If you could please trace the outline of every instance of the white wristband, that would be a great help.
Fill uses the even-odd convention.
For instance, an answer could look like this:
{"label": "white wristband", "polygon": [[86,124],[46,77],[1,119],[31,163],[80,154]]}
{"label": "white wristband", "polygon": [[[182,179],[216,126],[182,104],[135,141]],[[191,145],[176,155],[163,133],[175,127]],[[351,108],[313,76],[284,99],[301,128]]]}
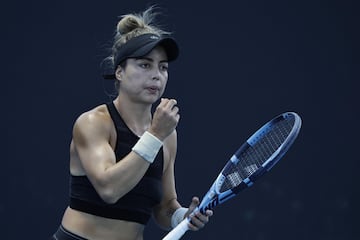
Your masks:
{"label": "white wristband", "polygon": [[147,131],[144,132],[144,133],[132,149],[132,150],[148,162],[151,163],[153,162],[157,154],[163,143],[156,137]]}
{"label": "white wristband", "polygon": [[171,218],[171,227],[174,228],[183,220],[185,215],[188,210],[188,208],[181,207],[177,209],[176,210],[173,214]]}

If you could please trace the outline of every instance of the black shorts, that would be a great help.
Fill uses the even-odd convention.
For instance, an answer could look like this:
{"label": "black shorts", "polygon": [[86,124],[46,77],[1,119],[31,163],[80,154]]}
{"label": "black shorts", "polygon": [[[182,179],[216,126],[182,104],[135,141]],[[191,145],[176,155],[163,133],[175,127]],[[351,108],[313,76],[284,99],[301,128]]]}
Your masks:
{"label": "black shorts", "polygon": [[86,240],[88,239],[79,236],[68,231],[61,225],[56,232],[50,239],[51,240]]}

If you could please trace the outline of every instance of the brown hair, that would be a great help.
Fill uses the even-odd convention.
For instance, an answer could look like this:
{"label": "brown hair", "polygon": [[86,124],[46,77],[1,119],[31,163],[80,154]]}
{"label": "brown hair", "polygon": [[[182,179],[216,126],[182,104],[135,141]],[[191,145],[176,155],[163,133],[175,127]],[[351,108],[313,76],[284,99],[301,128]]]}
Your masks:
{"label": "brown hair", "polygon": [[169,34],[169,32],[163,30],[154,24],[154,20],[157,14],[159,13],[155,12],[155,7],[152,6],[141,13],[135,13],[123,15],[121,19],[118,23],[116,28],[116,32],[114,38],[113,45],[111,49],[111,55],[107,58],[111,58],[112,62],[119,48],[129,40],[140,35],[145,34],[151,33],[160,36],[164,34]]}

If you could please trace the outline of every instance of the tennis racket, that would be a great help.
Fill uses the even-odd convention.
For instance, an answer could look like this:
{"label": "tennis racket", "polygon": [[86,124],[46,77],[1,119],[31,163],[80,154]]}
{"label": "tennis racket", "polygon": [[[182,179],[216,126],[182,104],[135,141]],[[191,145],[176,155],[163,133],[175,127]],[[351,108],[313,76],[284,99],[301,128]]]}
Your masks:
{"label": "tennis racket", "polygon": [[[301,128],[301,119],[299,115],[293,112],[286,112],[272,119],[255,132],[232,156],[220,173],[207,193],[206,193],[198,207],[194,210],[192,214],[198,212],[205,213],[206,210],[211,209],[235,196],[241,191],[251,186],[258,179],[272,168],[283,156],[294,142]],[[163,238],[163,240],[175,240],[179,239],[189,230],[188,225],[190,217],[186,218]]]}

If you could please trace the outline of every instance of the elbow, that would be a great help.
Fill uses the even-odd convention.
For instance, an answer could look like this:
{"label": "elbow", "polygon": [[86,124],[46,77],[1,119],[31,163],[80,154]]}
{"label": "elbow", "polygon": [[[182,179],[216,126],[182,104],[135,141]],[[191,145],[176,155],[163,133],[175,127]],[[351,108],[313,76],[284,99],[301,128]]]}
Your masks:
{"label": "elbow", "polygon": [[108,188],[103,188],[98,192],[100,197],[105,203],[110,204],[115,204],[119,199],[119,198],[116,194],[113,188],[107,187]]}
{"label": "elbow", "polygon": [[117,202],[121,196],[119,196],[118,192],[113,184],[105,179],[97,179],[93,185],[95,187],[96,191],[101,199],[106,203],[109,204],[113,204]]}
{"label": "elbow", "polygon": [[102,176],[104,177],[97,178],[97,180],[94,185],[96,187],[98,194],[103,201],[108,204],[114,204],[128,192],[128,191],[132,189],[125,184],[114,181],[112,178],[106,177]]}
{"label": "elbow", "polygon": [[120,198],[119,193],[118,194],[119,189],[115,187],[111,180],[102,176],[94,179],[96,180],[91,182],[93,183],[92,184],[100,198],[107,204],[113,204],[117,202]]}

